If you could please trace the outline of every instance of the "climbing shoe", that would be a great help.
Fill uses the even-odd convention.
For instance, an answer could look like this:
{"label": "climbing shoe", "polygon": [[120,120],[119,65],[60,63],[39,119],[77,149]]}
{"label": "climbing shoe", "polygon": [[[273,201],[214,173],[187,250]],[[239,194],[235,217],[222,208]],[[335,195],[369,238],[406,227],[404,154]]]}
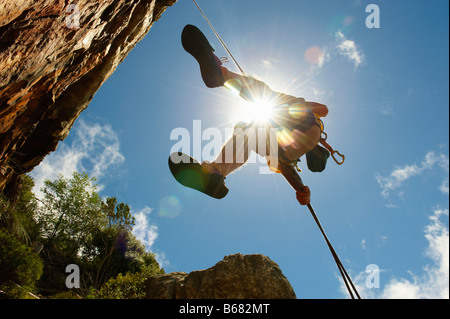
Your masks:
{"label": "climbing shoe", "polygon": [[188,25],[183,29],[182,36],[182,42],[183,48],[195,58],[199,64],[203,80],[207,87],[212,88],[220,87],[224,85],[224,79],[221,68],[221,62],[214,53],[214,50],[202,32],[196,27],[192,25]]}
{"label": "climbing shoe", "polygon": [[203,167],[201,165],[198,161],[188,155],[178,152],[169,156],[169,168],[172,174],[177,181],[184,186],[197,190],[214,198],[221,199],[225,197],[229,191],[224,182],[225,177],[218,174],[211,173]]}

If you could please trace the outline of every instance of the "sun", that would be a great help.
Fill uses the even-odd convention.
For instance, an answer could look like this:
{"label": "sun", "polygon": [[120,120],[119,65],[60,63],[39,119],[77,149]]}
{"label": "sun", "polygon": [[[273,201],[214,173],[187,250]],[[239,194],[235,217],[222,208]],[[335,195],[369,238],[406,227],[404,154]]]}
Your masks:
{"label": "sun", "polygon": [[251,122],[266,123],[270,121],[273,115],[273,111],[274,105],[268,100],[261,100],[263,99],[252,102],[248,102],[242,105],[242,113],[241,117],[243,121],[247,122]]}

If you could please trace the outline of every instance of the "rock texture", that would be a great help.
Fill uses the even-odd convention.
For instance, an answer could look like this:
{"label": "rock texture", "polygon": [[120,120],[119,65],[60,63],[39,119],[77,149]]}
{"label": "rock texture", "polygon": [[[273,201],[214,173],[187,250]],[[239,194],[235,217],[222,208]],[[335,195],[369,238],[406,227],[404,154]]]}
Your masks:
{"label": "rock texture", "polygon": [[0,5],[0,193],[11,194],[15,192],[19,175],[31,171],[49,153],[55,150],[59,142],[67,136],[75,120],[88,105],[96,92],[131,50],[147,33],[152,25],[160,16],[167,7],[172,5],[178,0],[1,0]]}
{"label": "rock texture", "polygon": [[296,299],[296,296],[291,285],[281,271],[278,265],[265,256],[261,255],[245,255],[237,254],[226,257],[211,268],[204,270],[191,272],[190,274],[182,272],[176,272],[149,278],[146,283],[147,291],[146,295],[148,299]]}

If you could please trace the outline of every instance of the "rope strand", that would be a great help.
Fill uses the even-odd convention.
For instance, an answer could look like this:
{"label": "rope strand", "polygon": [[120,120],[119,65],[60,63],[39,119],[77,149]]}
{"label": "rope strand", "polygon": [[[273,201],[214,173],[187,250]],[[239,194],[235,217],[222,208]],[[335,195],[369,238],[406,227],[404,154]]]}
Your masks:
{"label": "rope strand", "polygon": [[[331,253],[333,257],[345,284],[348,291],[352,299],[361,299],[359,294],[350,277],[345,269],[332,245],[327,236],[312,206],[309,202],[306,206],[307,206],[311,214],[323,236]],[[279,169],[281,173],[286,179],[289,183],[297,192],[301,192],[301,190],[304,186],[303,182],[293,166],[285,163],[279,163]],[[299,199],[299,203],[302,204],[300,201]]]}
{"label": "rope strand", "polygon": [[231,52],[228,48],[226,44],[222,39],[209,20],[200,7],[195,0],[193,0],[194,3],[202,15],[203,17],[209,25],[212,30],[218,39],[221,43],[224,48],[230,56],[242,74],[242,75],[246,76],[246,74],[242,68],[234,57]]}
{"label": "rope strand", "polygon": [[339,258],[327,236],[311,204],[306,205],[310,211],[312,216],[319,228],[328,246],[337,265],[345,284],[350,295],[352,299],[356,299],[355,298],[352,291],[352,288],[355,293],[357,298],[361,299],[360,295],[359,294],[350,277],[341,262]]}

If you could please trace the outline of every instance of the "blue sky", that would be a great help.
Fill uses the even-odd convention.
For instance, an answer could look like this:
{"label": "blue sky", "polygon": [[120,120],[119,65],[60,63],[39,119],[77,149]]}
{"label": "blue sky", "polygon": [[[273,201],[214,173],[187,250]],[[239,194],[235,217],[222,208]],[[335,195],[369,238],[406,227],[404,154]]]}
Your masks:
{"label": "blue sky", "polygon": [[[338,1],[198,0],[201,6],[246,72],[263,80],[275,90],[325,104],[329,107],[329,114],[324,120],[329,143],[346,155],[346,163],[340,167],[330,160],[324,173],[312,173],[301,163],[303,181],[312,190],[312,203],[332,243],[364,298],[448,298],[449,266],[448,244],[449,146],[448,1]],[[261,163],[250,163],[226,179],[230,192],[225,199],[218,201],[179,185],[171,175],[166,161],[176,141],[169,138],[174,129],[185,128],[193,135],[193,120],[201,120],[201,129],[218,128],[226,141],[226,128],[232,128],[243,103],[224,88],[207,89],[202,82],[197,63],[181,46],[181,32],[186,23],[198,26],[215,46],[217,55],[227,55],[191,1],[181,0],[164,14],[97,93],[87,110],[82,113],[67,139],[33,171],[38,190],[44,179],[56,177],[60,173],[70,176],[73,170],[84,170],[98,178],[102,196],[114,196],[131,206],[138,222],[135,232],[158,257],[166,272],[207,269],[229,254],[264,254],[277,263],[294,288],[298,298],[347,298],[335,264],[308,210],[298,204],[293,191],[281,175],[260,174]],[[366,28],[366,5],[376,3],[380,10],[380,29]],[[226,67],[238,71],[231,62]],[[379,268],[379,273],[365,271]]]}

